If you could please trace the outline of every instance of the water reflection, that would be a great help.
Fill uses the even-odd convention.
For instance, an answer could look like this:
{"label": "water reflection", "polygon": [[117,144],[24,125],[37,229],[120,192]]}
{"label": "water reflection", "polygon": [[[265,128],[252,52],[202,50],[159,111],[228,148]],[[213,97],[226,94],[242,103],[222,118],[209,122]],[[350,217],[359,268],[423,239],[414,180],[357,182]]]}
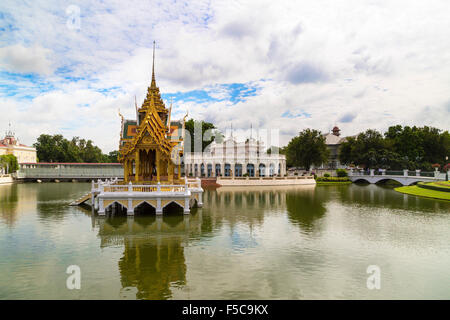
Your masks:
{"label": "water reflection", "polygon": [[314,189],[301,189],[295,191],[291,190],[286,193],[286,207],[288,216],[291,223],[299,225],[302,230],[308,233],[314,231],[315,221],[323,217],[326,211],[325,204],[330,199],[329,193],[318,192]]}
{"label": "water reflection", "polygon": [[25,185],[17,184],[9,184],[7,185],[0,185],[0,218],[3,223],[9,227],[13,227],[18,220],[21,213],[34,213],[36,206],[36,190]]}
{"label": "water reflection", "polygon": [[133,287],[137,289],[136,299],[170,299],[172,295],[172,288],[185,286],[186,282],[186,267],[184,251],[184,247],[188,244],[190,236],[201,233],[202,216],[200,212],[189,215],[165,216],[141,216],[129,217],[119,216],[107,218],[94,218],[95,224],[98,228],[98,234],[101,240],[100,247],[123,246],[123,254],[118,263],[122,288],[126,289]]}
{"label": "water reflection", "polygon": [[355,205],[367,207],[368,206],[376,208],[404,209],[411,211],[416,211],[437,212],[450,210],[450,202],[441,200],[430,199],[413,196],[396,192],[392,187],[373,185],[375,184],[365,185],[354,184],[349,186],[328,186],[317,190],[318,192],[325,190],[338,193],[341,202],[347,205],[355,206]]}
{"label": "water reflection", "polygon": [[[84,194],[91,184],[73,183],[30,184],[0,185],[0,287],[4,298],[75,298],[96,299],[121,297],[143,299],[203,299],[378,298],[448,298],[449,252],[450,203],[404,195],[387,188],[371,185],[288,187],[226,188],[204,191],[204,208],[192,211],[191,215],[180,214],[159,216],[144,214],[128,217],[124,215],[102,218],[85,209],[68,206],[69,202]],[[76,297],[65,289],[66,265],[76,263],[87,271],[83,274],[86,284]],[[366,268],[368,264],[380,264],[385,281],[381,292],[368,291],[366,287]],[[424,287],[430,288],[429,292],[423,292]]]}

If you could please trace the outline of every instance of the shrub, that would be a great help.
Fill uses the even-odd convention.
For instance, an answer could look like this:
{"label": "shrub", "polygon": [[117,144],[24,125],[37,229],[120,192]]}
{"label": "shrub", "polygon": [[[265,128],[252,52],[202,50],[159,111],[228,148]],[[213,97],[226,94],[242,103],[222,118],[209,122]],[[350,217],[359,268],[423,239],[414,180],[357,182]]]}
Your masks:
{"label": "shrub", "polygon": [[337,176],[340,177],[347,177],[348,175],[346,170],[344,169],[337,169],[336,172]]}
{"label": "shrub", "polygon": [[319,182],[345,182],[350,181],[348,177],[319,177],[315,179]]}
{"label": "shrub", "polygon": [[323,176],[327,178],[331,176],[330,175],[329,173],[325,173]]}
{"label": "shrub", "polygon": [[243,174],[243,177],[248,177],[249,175],[250,174],[247,173]]}

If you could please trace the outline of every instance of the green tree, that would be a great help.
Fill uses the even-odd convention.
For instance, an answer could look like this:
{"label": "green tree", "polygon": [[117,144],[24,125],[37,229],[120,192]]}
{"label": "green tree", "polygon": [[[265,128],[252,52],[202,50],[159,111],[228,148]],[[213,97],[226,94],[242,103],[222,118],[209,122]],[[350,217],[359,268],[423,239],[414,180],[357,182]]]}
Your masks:
{"label": "green tree", "polygon": [[119,154],[117,150],[116,150],[109,152],[109,154],[107,156],[107,162],[112,163],[117,163],[118,161],[118,154]]}
{"label": "green tree", "polygon": [[[221,142],[223,135],[221,135],[219,131],[213,129],[217,129],[212,123],[203,121],[199,121],[192,119],[185,122],[185,129],[190,135],[190,142],[185,141],[185,147],[189,148],[191,152],[193,152],[194,146],[194,139],[201,139],[202,143],[202,151],[213,141]],[[195,125],[201,125],[202,133],[201,137],[197,137],[195,131]],[[211,130],[213,134],[208,136],[204,134],[209,130]]]}
{"label": "green tree", "polygon": [[325,139],[318,130],[305,129],[297,136],[291,139],[286,149],[287,163],[292,166],[303,167],[308,171],[312,165],[320,165],[328,160],[329,155],[329,151],[325,143]]}
{"label": "green tree", "polygon": [[33,145],[36,149],[38,158],[43,162],[77,162],[75,163],[83,162],[92,163],[105,162],[109,162],[109,156],[102,153],[101,149],[93,144],[91,140],[80,139],[79,137],[73,137],[70,141],[66,139],[61,135],[52,135],[42,134],[37,138],[37,142]]}
{"label": "green tree", "polygon": [[2,167],[7,174],[13,173],[18,170],[19,166],[18,165],[18,161],[15,155],[10,154],[8,155],[4,155],[0,156],[0,167]]}
{"label": "green tree", "polygon": [[390,151],[381,133],[375,130],[370,129],[360,134],[355,138],[348,138],[346,142],[342,143],[340,147],[338,156],[341,163],[346,164],[353,164],[365,167],[370,167],[381,166],[383,156],[386,156],[386,152]]}

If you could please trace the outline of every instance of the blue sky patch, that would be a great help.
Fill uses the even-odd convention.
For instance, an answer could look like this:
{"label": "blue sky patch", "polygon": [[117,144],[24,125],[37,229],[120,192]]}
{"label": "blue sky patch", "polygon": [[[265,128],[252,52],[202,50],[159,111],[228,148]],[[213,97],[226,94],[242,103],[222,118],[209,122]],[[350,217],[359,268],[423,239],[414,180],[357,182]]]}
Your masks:
{"label": "blue sky patch", "polygon": [[287,111],[285,111],[281,116],[284,118],[291,118],[289,119],[296,118],[311,118],[311,114],[310,114],[306,112],[302,111],[298,113],[293,113],[289,110]]}
{"label": "blue sky patch", "polygon": [[252,96],[256,96],[260,90],[260,86],[253,83],[234,83],[230,84],[219,84],[201,89],[183,92],[169,93],[163,93],[162,98],[169,102],[171,97],[174,103],[185,102],[189,102],[202,103],[209,102],[230,101],[231,105],[236,103],[246,101],[246,98]]}

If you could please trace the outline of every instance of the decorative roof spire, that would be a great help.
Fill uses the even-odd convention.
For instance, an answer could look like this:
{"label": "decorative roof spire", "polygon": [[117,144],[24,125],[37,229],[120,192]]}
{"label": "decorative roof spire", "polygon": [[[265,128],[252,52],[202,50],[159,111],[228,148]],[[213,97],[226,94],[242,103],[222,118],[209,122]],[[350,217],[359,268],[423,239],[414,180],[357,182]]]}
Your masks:
{"label": "decorative roof spire", "polygon": [[155,74],[154,70],[155,58],[155,41],[153,41],[153,56],[152,71],[152,75],[151,88],[156,88]]}
{"label": "decorative roof spire", "polygon": [[170,102],[170,107],[168,117],[167,124],[169,134],[170,132],[171,120],[172,104],[172,96]]}

